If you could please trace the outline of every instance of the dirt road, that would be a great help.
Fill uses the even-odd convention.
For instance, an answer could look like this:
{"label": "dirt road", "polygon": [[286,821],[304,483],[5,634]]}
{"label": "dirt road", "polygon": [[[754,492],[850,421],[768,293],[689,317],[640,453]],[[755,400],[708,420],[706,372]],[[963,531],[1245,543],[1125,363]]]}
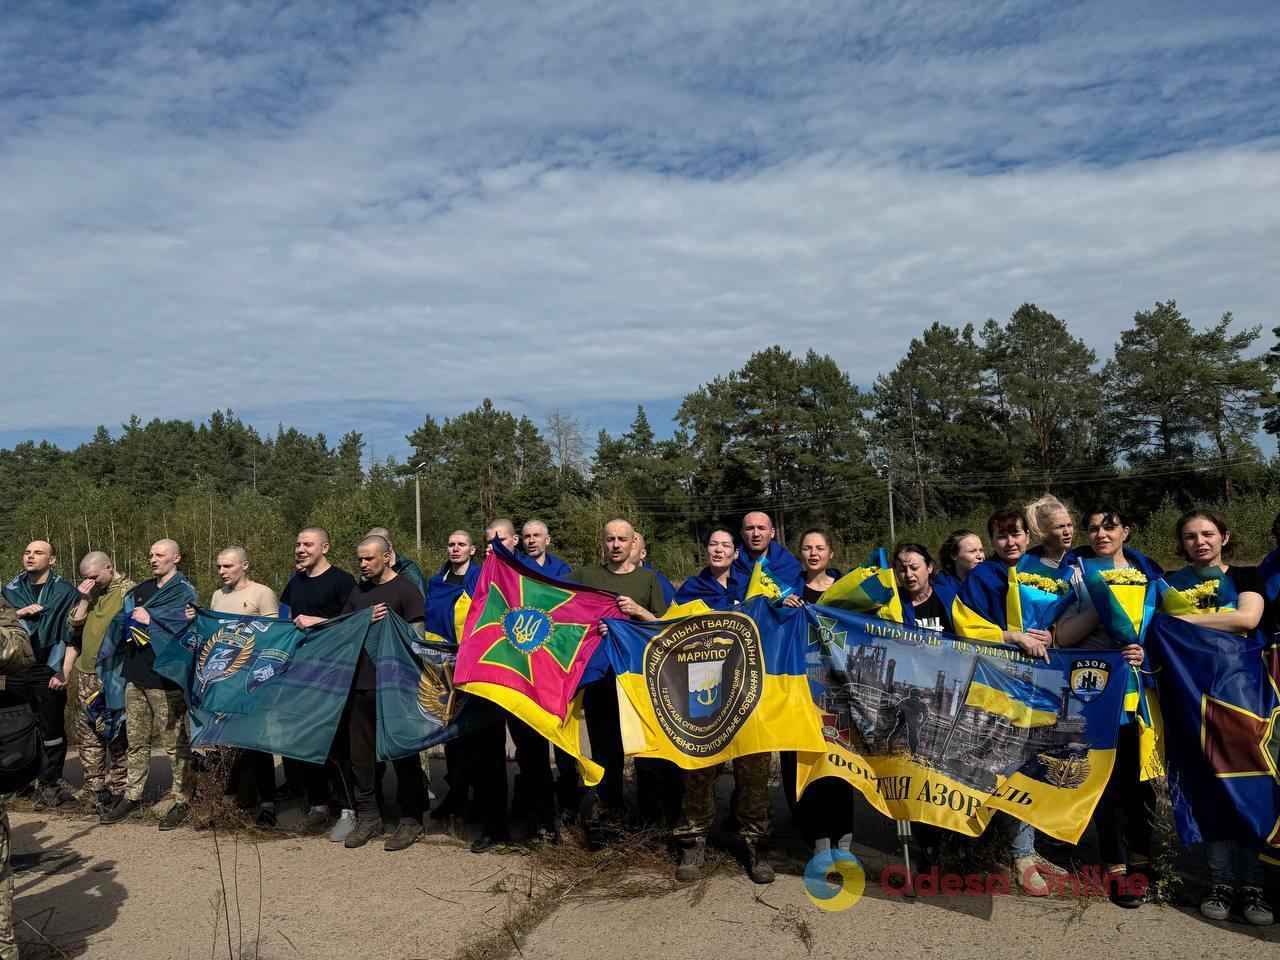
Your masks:
{"label": "dirt road", "polygon": [[863,898],[844,913],[826,913],[810,903],[804,892],[798,859],[774,853],[783,870],[772,887],[755,887],[728,861],[707,883],[680,890],[647,864],[649,888],[566,888],[565,874],[549,875],[540,856],[474,854],[457,840],[433,835],[405,852],[388,854],[376,844],[351,852],[320,838],[252,839],[184,829],[165,834],[143,820],[103,828],[90,819],[17,813],[11,816],[17,865],[17,908],[25,957],[129,958],[133,960],[218,957],[324,960],[344,958],[525,958],[531,960],[703,959],[710,954],[776,960],[813,957],[1004,958],[1138,955],[1272,960],[1280,955],[1280,932],[1205,923],[1189,909],[1148,906],[1132,912],[1072,897],[1036,901],[1022,896],[931,897],[908,901],[886,894],[875,881],[878,868],[894,858],[867,848],[860,850],[872,879]]}

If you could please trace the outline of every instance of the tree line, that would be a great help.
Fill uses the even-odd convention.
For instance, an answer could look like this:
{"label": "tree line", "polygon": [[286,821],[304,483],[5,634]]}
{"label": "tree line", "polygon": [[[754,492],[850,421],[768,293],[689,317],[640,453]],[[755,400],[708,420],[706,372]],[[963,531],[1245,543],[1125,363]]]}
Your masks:
{"label": "tree line", "polygon": [[183,543],[188,573],[204,594],[216,584],[214,556],[227,543],[244,543],[256,558],[256,576],[278,587],[288,578],[293,531],[313,522],[329,528],[341,563],[368,526],[389,526],[399,552],[415,555],[415,484],[422,497],[423,567],[438,565],[447,534],[460,527],[480,533],[487,519],[542,517],[553,529],[553,550],[575,565],[597,559],[600,525],[612,516],[630,517],[650,542],[652,563],[677,578],[699,569],[699,545],[715,525],[735,527],[744,511],[767,508],[789,542],[811,525],[831,530],[846,565],[893,534],[934,545],[957,525],[978,529],[988,509],[1050,491],[1079,507],[1102,500],[1128,511],[1140,525],[1139,543],[1170,560],[1171,542],[1159,524],[1190,504],[1219,503],[1236,521],[1253,553],[1261,553],[1280,492],[1280,469],[1258,449],[1257,433],[1280,434],[1280,344],[1259,353],[1260,327],[1240,328],[1227,312],[1211,325],[1197,325],[1170,300],[1136,313],[1104,361],[1069,329],[1067,322],[1033,304],[1023,304],[1005,321],[958,327],[935,322],[910,342],[900,362],[864,390],[830,356],[811,350],[801,356],[775,345],[753,353],[742,367],[713,378],[682,399],[671,436],[660,440],[641,405],[628,429],[616,437],[601,429],[591,449],[579,420],[555,409],[538,423],[483,402],[473,410],[442,419],[429,414],[407,438],[412,454],[367,464],[362,434],[350,431],[335,442],[284,425],[265,435],[226,409],[201,422],[132,418],[115,433],[100,425],[91,440],[72,449],[28,441],[0,453],[0,540],[15,561],[28,539],[50,537],[63,555],[63,573],[88,549],[107,549],[136,577],[145,575],[147,545],[162,534]]}

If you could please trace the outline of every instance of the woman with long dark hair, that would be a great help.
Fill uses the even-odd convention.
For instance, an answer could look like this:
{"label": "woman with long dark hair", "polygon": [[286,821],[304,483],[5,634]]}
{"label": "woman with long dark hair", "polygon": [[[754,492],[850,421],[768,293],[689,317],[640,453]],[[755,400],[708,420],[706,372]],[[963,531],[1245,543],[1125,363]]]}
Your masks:
{"label": "woman with long dark hair", "polygon": [[1128,678],[1133,710],[1128,708],[1118,734],[1114,768],[1095,809],[1094,821],[1107,876],[1107,893],[1114,904],[1126,908],[1138,908],[1151,884],[1150,856],[1155,793],[1150,780],[1158,771],[1142,769],[1141,698],[1147,694],[1142,685],[1151,675],[1138,673],[1146,658],[1142,643],[1149,616],[1142,613],[1147,604],[1136,605],[1137,623],[1119,599],[1121,592],[1144,586],[1138,597],[1155,596],[1163,571],[1153,560],[1127,546],[1132,527],[1119,509],[1105,504],[1090,509],[1083,517],[1088,544],[1074,550],[1076,605],[1054,628],[1054,646],[1120,651],[1133,670]]}

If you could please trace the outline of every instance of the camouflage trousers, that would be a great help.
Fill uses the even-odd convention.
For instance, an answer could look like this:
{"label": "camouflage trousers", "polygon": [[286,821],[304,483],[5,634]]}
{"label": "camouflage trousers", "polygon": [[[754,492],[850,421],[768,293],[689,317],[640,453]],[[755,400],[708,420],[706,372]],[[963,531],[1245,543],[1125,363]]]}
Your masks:
{"label": "camouflage trousers", "polygon": [[126,777],[127,734],[123,732],[111,743],[107,743],[98,734],[82,708],[92,696],[101,692],[101,680],[96,673],[86,673],[77,671],[76,675],[81,709],[76,712],[73,730],[84,774],[84,793],[93,794],[108,790],[113,793],[123,793]]}
{"label": "camouflage trousers", "polygon": [[[733,763],[735,786],[732,813],[736,818],[736,835],[752,843],[767,835],[771,824],[771,807],[768,794],[768,786],[771,767],[771,753],[734,758]],[[681,816],[674,833],[679,838],[690,840],[705,838],[709,832],[715,815],[715,783],[720,770],[720,764],[698,770],[686,772]]]}
{"label": "camouflage trousers", "polygon": [[14,882],[10,859],[11,855],[10,842],[10,825],[6,810],[0,804],[0,960],[18,960],[19,953],[14,930],[13,908],[14,904]]}
{"label": "camouflage trousers", "polygon": [[128,737],[126,798],[141,802],[149,772],[152,744],[156,742],[167,754],[172,768],[172,795],[176,802],[187,803],[194,797],[195,778],[186,719],[188,714],[181,692],[158,689],[143,689],[130,682],[126,687],[126,729]]}

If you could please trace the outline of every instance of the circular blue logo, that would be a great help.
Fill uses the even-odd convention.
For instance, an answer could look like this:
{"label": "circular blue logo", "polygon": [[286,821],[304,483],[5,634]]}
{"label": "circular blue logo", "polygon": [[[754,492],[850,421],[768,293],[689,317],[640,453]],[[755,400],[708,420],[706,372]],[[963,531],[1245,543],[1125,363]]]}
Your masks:
{"label": "circular blue logo", "polygon": [[529,655],[538,649],[550,639],[552,632],[552,623],[550,618],[544,611],[529,607],[521,607],[507,611],[503,619],[502,626],[506,639],[513,647]]}
{"label": "circular blue logo", "polygon": [[865,872],[859,860],[851,852],[840,849],[832,849],[817,853],[807,864],[804,873],[805,892],[811,901],[822,910],[833,912],[842,911],[854,905],[862,897],[865,887]]}

